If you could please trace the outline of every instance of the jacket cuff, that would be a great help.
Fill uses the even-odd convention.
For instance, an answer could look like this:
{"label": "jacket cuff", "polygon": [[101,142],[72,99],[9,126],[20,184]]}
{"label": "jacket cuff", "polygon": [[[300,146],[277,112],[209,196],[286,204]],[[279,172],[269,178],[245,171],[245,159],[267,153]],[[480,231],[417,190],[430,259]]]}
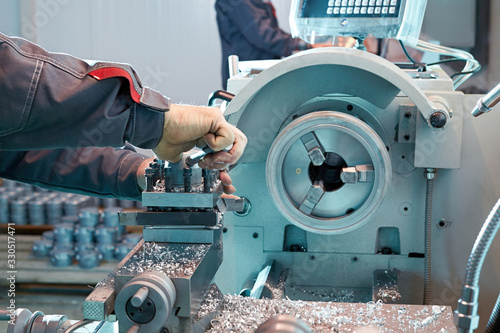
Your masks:
{"label": "jacket cuff", "polygon": [[147,106],[140,104],[134,104],[134,109],[131,115],[131,119],[127,126],[125,139],[135,146],[145,149],[151,149],[157,146],[163,133],[164,119],[165,117],[164,112],[159,112]]}
{"label": "jacket cuff", "polygon": [[142,200],[142,192],[138,185],[137,174],[138,169],[144,160],[148,159],[148,157],[143,156],[139,158],[134,154],[129,154],[125,156],[120,162],[116,181],[118,185],[118,196],[124,199],[140,201]]}

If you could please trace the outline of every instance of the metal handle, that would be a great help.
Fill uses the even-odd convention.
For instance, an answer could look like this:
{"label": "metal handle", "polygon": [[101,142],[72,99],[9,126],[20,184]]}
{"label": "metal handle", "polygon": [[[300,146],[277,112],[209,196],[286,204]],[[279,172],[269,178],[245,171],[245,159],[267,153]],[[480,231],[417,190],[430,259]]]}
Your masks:
{"label": "metal handle", "polygon": [[235,95],[224,90],[215,90],[209,97],[208,102],[208,106],[213,106],[215,101],[215,100],[220,99],[224,100],[228,102],[229,102],[233,99]]}

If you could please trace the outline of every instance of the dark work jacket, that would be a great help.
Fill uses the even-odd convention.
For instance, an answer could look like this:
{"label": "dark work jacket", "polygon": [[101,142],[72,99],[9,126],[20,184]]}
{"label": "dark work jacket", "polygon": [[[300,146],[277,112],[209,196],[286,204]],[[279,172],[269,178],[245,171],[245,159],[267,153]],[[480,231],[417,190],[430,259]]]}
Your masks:
{"label": "dark work jacket", "polygon": [[237,55],[241,61],[250,60],[278,59],[282,57],[291,55],[293,51],[297,49],[300,41],[291,37],[291,35],[283,31],[279,28],[272,4],[261,0],[217,0],[215,6],[217,14],[217,20],[222,48],[222,77],[224,89],[226,89],[227,79],[229,78],[228,57],[231,55]]}
{"label": "dark work jacket", "polygon": [[97,62],[90,63],[65,54],[48,52],[39,46],[20,38],[10,38],[0,33],[0,177],[60,190],[109,197],[140,200],[140,191],[137,184],[136,173],[138,166],[146,157],[130,150],[109,147],[122,147],[128,142],[142,148],[155,148],[163,131],[164,113],[169,109],[170,100],[159,93],[141,85],[137,75],[129,65]]}

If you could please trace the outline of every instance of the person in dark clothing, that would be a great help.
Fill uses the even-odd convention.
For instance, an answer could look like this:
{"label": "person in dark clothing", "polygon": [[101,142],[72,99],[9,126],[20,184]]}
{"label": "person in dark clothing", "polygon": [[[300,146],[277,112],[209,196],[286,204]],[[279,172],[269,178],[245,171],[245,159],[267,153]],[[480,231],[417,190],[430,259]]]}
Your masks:
{"label": "person in dark clothing", "polygon": [[307,48],[307,44],[298,38],[292,38],[291,35],[285,32],[279,28],[273,5],[269,2],[264,0],[217,0],[215,4],[219,32],[222,48],[222,80],[224,89],[226,89],[229,76],[228,57],[231,55],[237,55],[240,60],[254,60],[277,59],[282,57],[291,55],[293,51]]}
{"label": "person in dark clothing", "polygon": [[[144,168],[149,162],[147,157],[127,149],[109,148],[123,146],[128,142],[140,148],[152,149],[159,158],[178,163],[183,153],[196,145],[202,147],[208,144],[217,153],[207,155],[199,165],[204,168],[223,169],[236,162],[242,154],[246,144],[246,136],[235,127],[226,122],[219,109],[213,108],[171,104],[170,99],[157,92],[142,85],[136,73],[129,65],[98,62],[90,63],[66,54],[48,52],[39,46],[20,38],[10,38],[0,33],[0,178],[15,180],[54,189],[107,197],[140,200],[140,193],[144,186]],[[227,173],[220,173],[227,193],[234,191]],[[234,145],[229,152],[220,151],[231,144]]]}

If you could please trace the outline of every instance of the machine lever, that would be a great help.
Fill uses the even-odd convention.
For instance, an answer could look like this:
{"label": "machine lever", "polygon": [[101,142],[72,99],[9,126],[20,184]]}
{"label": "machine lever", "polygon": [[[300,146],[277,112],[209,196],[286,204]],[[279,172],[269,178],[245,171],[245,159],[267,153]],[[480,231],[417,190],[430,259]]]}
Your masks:
{"label": "machine lever", "polygon": [[[187,157],[185,161],[187,166],[191,167],[197,164],[202,158],[208,154],[216,152],[213,150],[208,146],[206,146],[199,151]],[[222,150],[228,152],[232,149],[233,145],[232,144],[229,146]]]}

